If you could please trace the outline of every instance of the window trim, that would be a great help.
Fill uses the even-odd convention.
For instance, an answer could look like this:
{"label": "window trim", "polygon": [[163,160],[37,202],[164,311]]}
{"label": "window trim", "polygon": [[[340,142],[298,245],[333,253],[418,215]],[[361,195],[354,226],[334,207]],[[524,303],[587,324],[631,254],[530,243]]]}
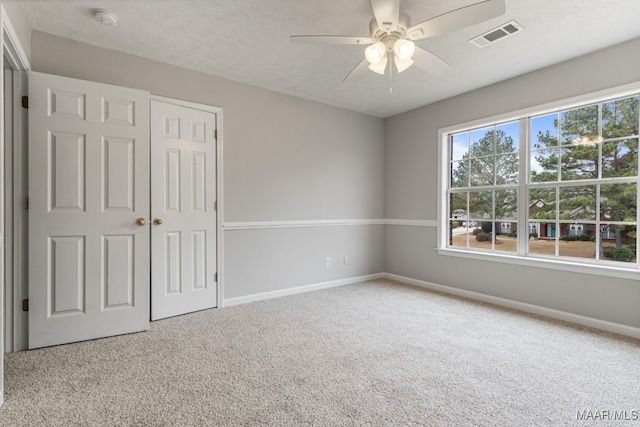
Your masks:
{"label": "window trim", "polygon": [[[526,241],[519,238],[517,252],[513,254],[498,252],[452,248],[447,246],[447,223],[449,218],[447,210],[447,193],[449,182],[450,144],[449,134],[465,131],[471,128],[493,126],[510,121],[526,121],[525,126],[520,126],[520,138],[528,138],[530,124],[527,117],[580,107],[586,104],[603,102],[615,98],[637,95],[640,90],[640,81],[632,83],[530,107],[510,112],[482,118],[438,129],[437,224],[437,245],[436,250],[439,254],[481,260],[545,268],[637,280],[640,275],[640,261],[631,267],[619,266],[611,266],[605,263],[596,264],[575,262],[570,258],[557,257],[552,259],[541,256],[532,257],[525,254]],[[525,170],[529,177],[529,163],[526,156],[519,155],[519,167]],[[518,215],[518,229],[526,229],[526,215]],[[519,201],[528,187],[519,182]],[[640,193],[640,181],[638,187]]]}

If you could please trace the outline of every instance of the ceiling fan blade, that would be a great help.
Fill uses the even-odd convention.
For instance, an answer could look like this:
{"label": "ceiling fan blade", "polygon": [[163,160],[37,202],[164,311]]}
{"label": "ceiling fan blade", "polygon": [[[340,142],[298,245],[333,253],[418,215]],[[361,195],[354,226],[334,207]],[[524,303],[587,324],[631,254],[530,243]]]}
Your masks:
{"label": "ceiling fan blade", "polygon": [[440,58],[434,54],[419,47],[417,47],[413,56],[414,65],[432,74],[439,75],[443,73],[449,69],[450,65]]}
{"label": "ceiling fan blade", "polygon": [[417,40],[435,36],[469,26],[503,15],[506,11],[505,4],[505,0],[486,0],[481,2],[457,9],[430,19],[416,25],[407,30],[407,38],[411,40]]}
{"label": "ceiling fan blade", "polygon": [[371,4],[378,27],[386,32],[390,32],[396,30],[398,26],[399,14],[400,11],[399,6],[399,0],[371,0]]}
{"label": "ceiling fan blade", "polygon": [[366,59],[366,58],[360,62],[344,79],[343,82],[347,82],[349,80],[353,80],[363,76],[363,75],[367,73],[368,69],[369,63]]}
{"label": "ceiling fan blade", "polygon": [[375,41],[368,37],[339,36],[327,35],[294,35],[289,37],[292,43],[323,44],[338,45],[367,45],[372,43]]}

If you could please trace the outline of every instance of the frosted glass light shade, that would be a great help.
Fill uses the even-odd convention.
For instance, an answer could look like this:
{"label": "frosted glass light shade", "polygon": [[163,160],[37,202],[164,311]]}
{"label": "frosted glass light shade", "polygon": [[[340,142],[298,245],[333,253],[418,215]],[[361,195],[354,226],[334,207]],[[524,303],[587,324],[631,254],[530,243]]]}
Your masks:
{"label": "frosted glass light shade", "polygon": [[405,60],[400,59],[398,55],[394,56],[394,60],[398,73],[402,72],[408,68],[414,63],[413,59],[409,58]]}
{"label": "frosted glass light shade", "polygon": [[373,71],[384,76],[386,68],[387,64],[387,56],[385,55],[381,60],[374,64],[370,64],[368,68]]}
{"label": "frosted glass light shade", "polygon": [[395,41],[393,49],[395,54],[400,60],[404,61],[411,58],[415,52],[415,44],[413,41],[405,39],[399,39]]}
{"label": "frosted glass light shade", "polygon": [[370,64],[376,64],[383,60],[383,58],[386,59],[386,46],[381,42],[376,42],[366,48],[365,52],[365,56],[367,60]]}

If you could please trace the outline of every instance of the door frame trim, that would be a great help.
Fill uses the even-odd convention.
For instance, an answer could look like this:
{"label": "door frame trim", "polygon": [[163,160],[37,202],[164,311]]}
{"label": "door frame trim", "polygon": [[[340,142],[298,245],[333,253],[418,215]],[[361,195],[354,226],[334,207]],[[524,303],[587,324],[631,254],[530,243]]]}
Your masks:
{"label": "door frame trim", "polygon": [[[216,114],[216,128],[217,132],[216,147],[216,200],[217,204],[216,215],[216,250],[217,278],[216,307],[221,308],[224,300],[224,235],[223,231],[224,209],[223,191],[224,187],[223,176],[224,178],[223,167],[223,108],[189,101],[160,96],[151,94],[150,101],[154,100],[161,102],[212,113]],[[148,106],[151,108],[151,101]]]}
{"label": "door frame trim", "polygon": [[[0,360],[0,364],[4,365],[4,354],[6,350],[15,351],[16,346],[26,348],[27,343],[23,341],[18,333],[20,327],[26,326],[20,321],[22,312],[15,313],[18,306],[15,302],[21,300],[22,287],[26,273],[23,269],[26,261],[20,254],[14,256],[14,247],[22,248],[24,242],[19,241],[26,229],[26,225],[21,220],[22,216],[15,213],[25,214],[14,204],[15,197],[7,197],[6,191],[3,210],[11,210],[12,216],[11,232],[13,236],[9,250],[5,247],[5,253],[4,266],[11,264],[12,268],[12,285],[7,284],[3,279],[0,288]],[[2,47],[2,56],[6,58],[13,72],[13,139],[11,150],[15,164],[11,174],[6,181],[3,176],[2,186],[9,185],[13,188],[12,196],[23,197],[22,191],[26,182],[22,166],[24,159],[22,148],[26,146],[26,133],[22,131],[26,123],[26,115],[17,100],[23,94],[26,83],[23,71],[28,71],[30,66],[27,56],[19,40],[3,4],[0,4],[0,43]],[[2,120],[4,120],[4,66],[0,71],[0,97],[3,101],[0,110]],[[0,406],[4,401],[4,371],[0,365]],[[4,145],[4,130],[0,136]],[[10,296],[5,300],[4,295]]]}

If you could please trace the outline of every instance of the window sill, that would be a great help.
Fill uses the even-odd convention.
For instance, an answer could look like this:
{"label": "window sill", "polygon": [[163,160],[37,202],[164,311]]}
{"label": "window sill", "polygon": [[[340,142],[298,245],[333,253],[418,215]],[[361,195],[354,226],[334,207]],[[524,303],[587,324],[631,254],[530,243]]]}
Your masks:
{"label": "window sill", "polygon": [[632,264],[634,268],[624,268],[602,265],[592,265],[572,262],[570,261],[527,257],[498,253],[487,253],[449,248],[435,248],[439,255],[451,256],[484,261],[505,263],[515,265],[521,265],[531,267],[557,270],[625,279],[630,280],[636,280],[640,279],[640,273],[636,264]]}

